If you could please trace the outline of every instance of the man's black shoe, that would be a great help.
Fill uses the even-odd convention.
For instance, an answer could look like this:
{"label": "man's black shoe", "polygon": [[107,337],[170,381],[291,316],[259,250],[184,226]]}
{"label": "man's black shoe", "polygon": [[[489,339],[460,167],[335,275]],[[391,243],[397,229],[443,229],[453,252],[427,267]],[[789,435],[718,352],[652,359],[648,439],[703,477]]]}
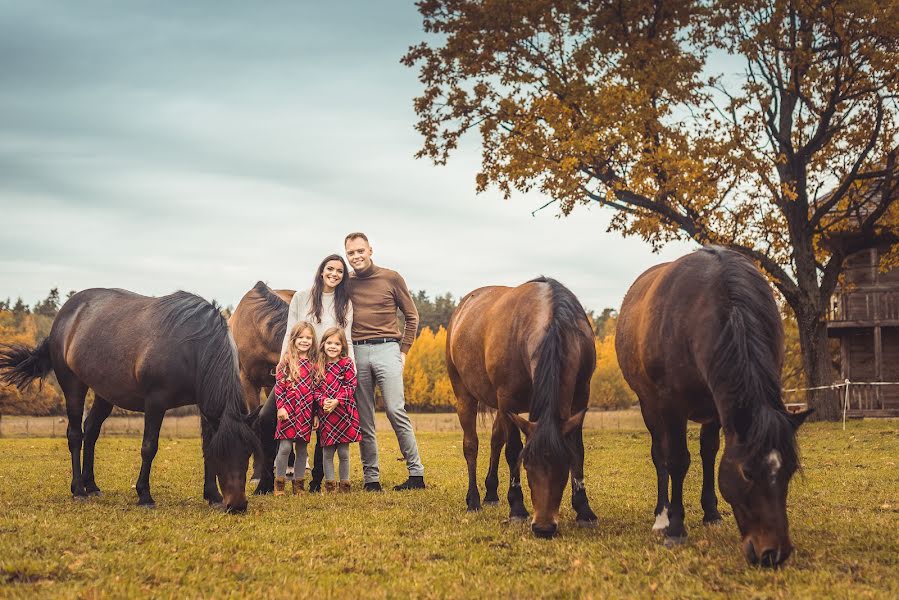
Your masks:
{"label": "man's black shoe", "polygon": [[417,489],[426,489],[423,476],[410,476],[405,483],[393,487],[394,491],[401,491]]}
{"label": "man's black shoe", "polygon": [[368,482],[370,483],[365,483],[363,489],[368,492],[382,492],[383,489],[379,482]]}

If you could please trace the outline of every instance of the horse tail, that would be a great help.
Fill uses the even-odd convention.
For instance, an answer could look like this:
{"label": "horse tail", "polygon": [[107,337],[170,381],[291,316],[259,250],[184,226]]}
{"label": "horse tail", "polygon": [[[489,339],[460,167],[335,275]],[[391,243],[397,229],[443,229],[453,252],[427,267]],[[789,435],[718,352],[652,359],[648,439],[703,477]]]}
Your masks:
{"label": "horse tail", "polygon": [[733,427],[750,447],[758,450],[794,446],[787,440],[793,433],[781,396],[781,371],[783,356],[783,328],[779,311],[768,283],[758,269],[747,259],[733,251],[713,247],[704,249],[718,257],[728,305],[728,311],[714,347],[707,373],[708,384],[719,407],[723,401],[732,405]]}
{"label": "horse tail", "polygon": [[49,338],[45,338],[37,347],[31,347],[20,344],[0,344],[0,381],[23,390],[35,379],[42,379],[48,375],[52,369],[52,364],[49,347]]}
{"label": "horse tail", "polygon": [[562,374],[571,353],[566,350],[574,346],[583,334],[577,323],[586,319],[586,313],[575,295],[562,284],[552,278],[540,277],[531,282],[545,283],[550,286],[552,308],[550,322],[545,334],[536,351],[538,358],[535,370],[529,420],[536,422],[537,426],[526,447],[529,460],[545,463],[570,451],[561,434],[560,393]]}

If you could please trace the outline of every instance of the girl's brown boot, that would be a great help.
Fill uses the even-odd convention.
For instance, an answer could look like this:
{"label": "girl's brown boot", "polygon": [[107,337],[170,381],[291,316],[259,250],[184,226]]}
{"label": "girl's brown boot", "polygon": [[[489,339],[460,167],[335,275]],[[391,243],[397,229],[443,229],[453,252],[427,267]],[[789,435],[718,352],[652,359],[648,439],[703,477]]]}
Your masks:
{"label": "girl's brown boot", "polygon": [[292,479],[292,494],[297,495],[304,491],[304,479]]}
{"label": "girl's brown boot", "polygon": [[274,495],[276,497],[285,495],[286,477],[280,476],[281,477],[276,476],[274,484]]}
{"label": "girl's brown boot", "polygon": [[347,481],[341,480],[338,484],[338,493],[351,493],[351,485],[350,481],[346,480]]}
{"label": "girl's brown boot", "polygon": [[328,494],[335,493],[337,487],[337,482],[333,481],[324,481],[324,489],[325,493],[330,493]]}

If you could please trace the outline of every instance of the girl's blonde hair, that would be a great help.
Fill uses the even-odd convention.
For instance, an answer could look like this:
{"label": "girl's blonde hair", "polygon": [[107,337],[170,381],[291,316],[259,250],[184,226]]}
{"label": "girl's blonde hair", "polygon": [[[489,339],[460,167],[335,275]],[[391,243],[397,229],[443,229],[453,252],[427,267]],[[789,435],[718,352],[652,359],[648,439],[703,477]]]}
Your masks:
{"label": "girl's blonde hair", "polygon": [[312,343],[306,357],[315,364],[317,357],[317,347],[315,331],[313,327],[310,323],[304,321],[300,321],[295,324],[290,333],[288,341],[286,356],[286,364],[283,368],[287,379],[295,382],[299,380],[298,352],[295,346],[295,341],[301,334],[307,330],[311,333]]}
{"label": "girl's blonde hair", "polygon": [[323,378],[326,365],[329,360],[325,352],[324,347],[326,340],[335,335],[338,335],[342,347],[340,357],[342,358],[348,356],[348,343],[343,328],[337,327],[332,327],[325,331],[319,343],[316,362],[316,370],[319,377]]}

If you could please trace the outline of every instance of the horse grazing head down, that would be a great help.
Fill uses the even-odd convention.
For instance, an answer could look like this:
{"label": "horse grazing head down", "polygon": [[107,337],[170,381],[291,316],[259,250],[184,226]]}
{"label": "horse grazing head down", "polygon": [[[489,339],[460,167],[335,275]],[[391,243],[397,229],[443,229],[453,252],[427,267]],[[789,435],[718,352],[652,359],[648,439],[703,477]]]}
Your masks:
{"label": "horse grazing head down", "polygon": [[794,550],[789,534],[786,503],[789,483],[799,466],[794,437],[797,429],[812,411],[797,414],[771,413],[770,418],[783,421],[781,427],[770,427],[767,431],[781,431],[782,435],[763,441],[737,435],[727,442],[719,469],[719,488],[725,500],[731,505],[742,539],[742,551],[749,564],[767,567],[777,567],[786,561]]}
{"label": "horse grazing head down", "polygon": [[562,422],[547,416],[532,422],[514,413],[508,413],[509,418],[513,421],[526,437],[526,442],[521,454],[521,460],[526,472],[534,511],[534,515],[531,525],[532,532],[538,537],[551,538],[557,533],[561,501],[573,461],[573,452],[567,440],[570,433],[582,426],[586,413],[586,408]]}
{"label": "horse grazing head down", "polygon": [[258,417],[259,407],[247,415],[225,414],[219,420],[209,419],[213,429],[213,434],[204,447],[204,451],[211,467],[217,476],[223,499],[225,511],[237,513],[245,512],[247,507],[246,480],[250,456],[261,456],[261,446],[254,428]]}

